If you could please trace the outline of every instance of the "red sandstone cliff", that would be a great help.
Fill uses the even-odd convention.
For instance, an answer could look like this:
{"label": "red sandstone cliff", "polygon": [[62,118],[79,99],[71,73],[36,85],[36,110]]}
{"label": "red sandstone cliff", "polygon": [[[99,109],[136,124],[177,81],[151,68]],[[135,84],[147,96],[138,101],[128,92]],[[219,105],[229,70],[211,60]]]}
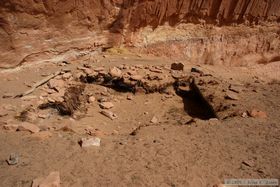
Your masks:
{"label": "red sandstone cliff", "polygon": [[92,53],[101,45],[114,42],[110,40],[119,40],[114,36],[112,37],[110,33],[117,33],[125,31],[135,31],[139,28],[150,25],[156,27],[167,22],[171,25],[187,22],[198,23],[208,23],[221,25],[225,24],[246,22],[251,23],[256,23],[266,20],[279,22],[280,16],[280,1],[276,0],[172,0],[67,0],[63,1],[55,0],[25,0],[23,1],[11,0],[0,1],[0,67],[12,67],[22,63],[40,59],[44,61],[60,60],[71,57],[75,58],[75,56]]}
{"label": "red sandstone cliff", "polygon": [[[142,27],[147,25],[151,25],[155,27],[164,23],[167,22],[171,25],[184,22],[190,22],[197,23],[204,22],[208,23],[227,24],[235,22],[240,23],[247,21],[253,23],[257,23],[260,21],[268,20],[273,21],[279,21],[280,13],[280,1],[276,0],[266,0],[268,1],[260,0],[124,0],[123,9],[121,14],[123,19],[121,24],[128,24],[131,29]],[[121,23],[119,19],[117,23]]]}

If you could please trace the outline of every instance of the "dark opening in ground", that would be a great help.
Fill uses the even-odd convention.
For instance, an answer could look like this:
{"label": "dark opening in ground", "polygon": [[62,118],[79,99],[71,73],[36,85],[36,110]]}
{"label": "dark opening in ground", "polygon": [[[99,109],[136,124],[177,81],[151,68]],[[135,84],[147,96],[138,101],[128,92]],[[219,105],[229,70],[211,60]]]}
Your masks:
{"label": "dark opening in ground", "polygon": [[[187,114],[194,118],[198,118],[204,120],[208,120],[212,118],[218,118],[212,106],[206,100],[203,96],[199,89],[195,84],[194,81],[189,83],[188,82],[182,83],[184,82],[176,83],[175,82],[175,86],[176,94],[182,97],[184,105],[184,109]],[[190,89],[186,90],[180,88],[180,87],[183,83],[185,87],[186,86]]]}

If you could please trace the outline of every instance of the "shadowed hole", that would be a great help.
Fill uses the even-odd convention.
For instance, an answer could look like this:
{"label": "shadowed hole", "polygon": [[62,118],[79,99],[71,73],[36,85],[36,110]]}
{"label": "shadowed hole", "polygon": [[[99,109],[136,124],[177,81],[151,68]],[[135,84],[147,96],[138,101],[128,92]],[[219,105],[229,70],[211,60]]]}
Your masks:
{"label": "shadowed hole", "polygon": [[178,85],[175,85],[176,94],[182,97],[184,105],[184,109],[187,114],[194,118],[198,118],[204,120],[208,120],[212,118],[217,118],[217,116],[213,108],[206,100],[203,96],[199,89],[195,84],[194,82],[193,82],[189,84],[189,90],[183,90],[178,87]]}

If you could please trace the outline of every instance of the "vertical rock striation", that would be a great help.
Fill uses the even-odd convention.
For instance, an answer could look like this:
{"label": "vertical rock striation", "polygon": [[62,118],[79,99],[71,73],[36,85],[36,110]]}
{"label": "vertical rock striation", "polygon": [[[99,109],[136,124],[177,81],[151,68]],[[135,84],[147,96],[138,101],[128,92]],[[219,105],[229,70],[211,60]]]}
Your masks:
{"label": "vertical rock striation", "polygon": [[213,23],[221,25],[233,23],[241,23],[246,22],[258,24],[258,22],[267,20],[272,21],[279,21],[280,15],[280,1],[276,0],[266,0],[268,1],[260,0],[124,0],[121,15],[122,20],[116,20],[115,29],[127,26],[132,30],[149,25],[156,27],[167,22],[171,25],[184,22],[201,23]]}

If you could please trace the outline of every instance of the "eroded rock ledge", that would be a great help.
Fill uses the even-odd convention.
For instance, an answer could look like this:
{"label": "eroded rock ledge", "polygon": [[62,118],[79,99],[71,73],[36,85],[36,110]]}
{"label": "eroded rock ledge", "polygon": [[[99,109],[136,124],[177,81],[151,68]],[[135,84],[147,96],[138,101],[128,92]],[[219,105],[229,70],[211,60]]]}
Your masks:
{"label": "eroded rock ledge", "polygon": [[[77,58],[84,55],[92,55],[101,48],[116,45],[127,44],[134,45],[139,43],[143,46],[150,45],[149,40],[145,41],[140,37],[141,40],[135,40],[142,28],[149,26],[155,28],[166,23],[173,26],[183,23],[206,24],[211,24],[219,26],[244,23],[248,26],[262,24],[267,21],[275,23],[279,22],[280,8],[280,2],[276,0],[265,1],[259,0],[148,0],[141,1],[137,0],[88,0],[76,1],[72,0],[62,1],[53,0],[39,1],[27,0],[29,1],[20,1],[9,0],[0,2],[0,67],[5,68],[10,68],[25,63],[48,61],[58,61]],[[234,38],[235,42],[239,43],[238,38]],[[274,46],[272,50],[278,50]]]}

